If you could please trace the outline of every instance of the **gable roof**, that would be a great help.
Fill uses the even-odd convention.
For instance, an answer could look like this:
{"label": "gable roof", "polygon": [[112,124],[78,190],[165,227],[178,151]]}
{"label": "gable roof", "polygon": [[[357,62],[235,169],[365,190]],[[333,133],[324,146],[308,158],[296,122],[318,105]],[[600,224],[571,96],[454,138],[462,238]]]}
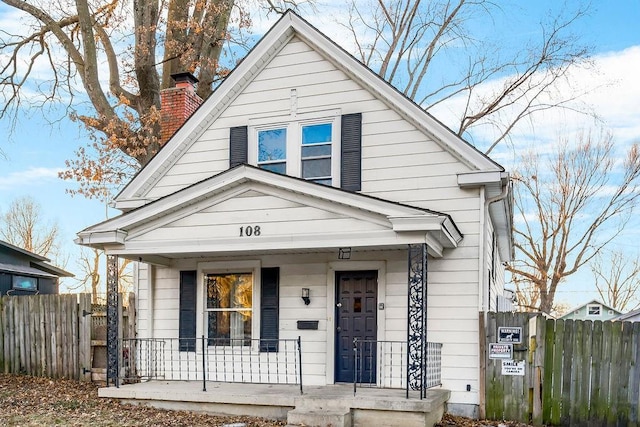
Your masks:
{"label": "gable roof", "polygon": [[614,311],[614,312],[618,314],[622,313],[620,311],[609,306],[605,304],[600,301],[594,299],[588,302],[577,307],[573,308],[570,310],[564,315],[559,318],[562,319],[568,316],[573,314],[576,311],[578,311],[584,308],[589,305],[595,304],[600,305],[605,308],[605,309]]}
{"label": "gable roof", "polygon": [[[443,248],[455,248],[462,239],[462,235],[449,215],[351,192],[276,173],[248,165],[241,165],[118,216],[87,228],[79,233],[76,243],[130,256],[146,253],[152,245],[153,253],[167,256],[190,251],[189,245],[196,245],[199,251],[210,252],[268,249],[272,248],[303,249],[342,246],[388,246],[405,244],[411,242],[427,243],[432,255],[441,257]],[[369,228],[360,232],[342,228],[339,232],[316,230],[312,233],[305,232],[295,239],[290,235],[247,241],[230,240],[220,235],[212,234],[207,238],[201,235],[189,242],[189,238],[181,235],[182,249],[175,238],[153,237],[148,245],[140,239],[168,225],[174,224],[227,201],[257,191],[304,206],[333,213],[356,224],[370,224]],[[268,208],[260,208],[261,213],[268,212]]]}
{"label": "gable roof", "polygon": [[356,81],[401,116],[429,136],[457,159],[475,171],[490,171],[505,172],[501,166],[456,135],[448,128],[339,46],[294,12],[289,9],[218,87],[213,93],[183,125],[156,155],[134,177],[121,191],[116,197],[115,204],[116,208],[127,209],[140,206],[149,201],[144,198],[146,194],[171,166],[202,134],[230,104],[235,98],[286,44],[292,37],[297,36],[355,81]]}

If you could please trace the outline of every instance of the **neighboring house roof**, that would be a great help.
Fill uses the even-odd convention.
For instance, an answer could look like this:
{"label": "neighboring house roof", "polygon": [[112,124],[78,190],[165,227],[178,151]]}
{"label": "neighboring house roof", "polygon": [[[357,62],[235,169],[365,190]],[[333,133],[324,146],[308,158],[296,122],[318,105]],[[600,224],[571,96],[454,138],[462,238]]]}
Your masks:
{"label": "neighboring house roof", "polygon": [[[183,246],[179,245],[173,240],[156,235],[149,237],[152,233],[163,234],[162,229],[176,226],[182,221],[199,213],[210,215],[224,215],[216,210],[221,205],[234,199],[258,192],[275,200],[285,200],[318,213],[330,213],[336,218],[352,221],[352,225],[361,224],[361,229],[330,233],[330,230],[314,230],[307,227],[293,238],[293,234],[279,237],[261,239],[252,243],[251,250],[268,249],[297,249],[360,245],[401,244],[413,241],[427,242],[432,256],[442,256],[442,249],[456,247],[462,239],[462,235],[449,215],[385,200],[272,172],[248,165],[240,165],[119,216],[87,228],[79,233],[76,243],[106,249],[110,252],[135,258],[138,254],[143,255],[146,246],[135,242],[139,238],[152,240],[155,254],[170,257],[174,254],[185,254],[195,249],[205,252],[246,250],[246,243],[213,232],[205,236],[205,231],[199,232],[196,239],[183,235]],[[249,224],[253,219],[249,211],[245,216]],[[405,240],[398,236],[406,236]]]}
{"label": "neighboring house roof", "polygon": [[16,246],[7,242],[0,240],[0,246],[8,250],[28,259],[30,266],[5,263],[0,263],[0,271],[12,273],[27,274],[42,277],[73,277],[73,274],[48,263],[50,260],[45,257]]}
{"label": "neighboring house roof", "polygon": [[51,260],[40,255],[14,245],[5,241],[0,240],[0,247],[4,247],[10,250],[21,254],[33,259],[37,261],[43,261],[47,262]]}
{"label": "neighboring house roof", "polygon": [[600,305],[605,309],[614,311],[616,314],[620,314],[621,312],[605,304],[600,301],[594,299],[594,300],[591,301],[577,307],[573,308],[570,310],[564,315],[559,318],[562,319],[571,315],[575,312],[580,310],[584,308],[589,305],[596,304]]}
{"label": "neighboring house roof", "polygon": [[36,268],[45,271],[53,275],[60,277],[74,277],[74,274],[69,272],[50,264],[42,262],[37,263],[31,263]]}
{"label": "neighboring house roof", "polygon": [[0,263],[0,272],[17,273],[15,274],[43,277],[54,278],[59,276],[49,273],[40,269],[28,266],[24,266],[4,263]]}
{"label": "neighboring house roof", "polygon": [[622,314],[614,319],[613,320],[619,321],[623,321],[628,320],[632,318],[638,317],[639,321],[640,319],[640,308],[637,309],[624,314]]}
{"label": "neighboring house roof", "polygon": [[147,203],[146,194],[151,189],[173,164],[205,131],[247,85],[286,44],[294,36],[299,37],[346,74],[423,132],[473,171],[459,177],[460,185],[486,185],[489,191],[488,197],[499,195],[508,178],[504,168],[459,137],[443,124],[343,49],[298,15],[289,10],[267,33],[232,72],[151,160],[148,164],[143,167],[116,197],[115,204],[116,208],[127,209]]}

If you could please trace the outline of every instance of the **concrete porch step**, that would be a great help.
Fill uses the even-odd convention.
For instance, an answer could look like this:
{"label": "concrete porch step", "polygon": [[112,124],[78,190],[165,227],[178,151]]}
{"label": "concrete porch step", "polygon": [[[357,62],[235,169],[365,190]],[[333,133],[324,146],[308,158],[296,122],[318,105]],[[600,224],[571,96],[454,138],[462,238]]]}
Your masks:
{"label": "concrete porch step", "polygon": [[352,427],[351,411],[349,409],[335,410],[329,410],[323,409],[315,410],[303,408],[297,408],[288,412],[287,417],[288,426],[322,427]]}

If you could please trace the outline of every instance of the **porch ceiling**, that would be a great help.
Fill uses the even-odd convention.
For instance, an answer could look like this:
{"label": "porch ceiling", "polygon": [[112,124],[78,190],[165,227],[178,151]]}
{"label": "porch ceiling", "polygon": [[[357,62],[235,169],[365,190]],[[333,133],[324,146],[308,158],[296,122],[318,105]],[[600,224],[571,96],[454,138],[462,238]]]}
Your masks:
{"label": "porch ceiling", "polygon": [[[156,265],[170,266],[174,260],[185,259],[199,259],[248,257],[264,255],[264,250],[248,250],[230,251],[198,251],[177,253],[175,252],[151,253],[127,253],[123,251],[114,250],[107,253],[124,258]],[[351,259],[357,259],[357,253],[382,251],[407,250],[407,245],[389,245],[380,247],[348,246],[317,248],[303,248],[285,249],[281,248],[269,250],[269,255],[297,255],[320,254],[335,254],[336,260],[339,260],[339,253],[341,249],[347,248],[351,249]]]}

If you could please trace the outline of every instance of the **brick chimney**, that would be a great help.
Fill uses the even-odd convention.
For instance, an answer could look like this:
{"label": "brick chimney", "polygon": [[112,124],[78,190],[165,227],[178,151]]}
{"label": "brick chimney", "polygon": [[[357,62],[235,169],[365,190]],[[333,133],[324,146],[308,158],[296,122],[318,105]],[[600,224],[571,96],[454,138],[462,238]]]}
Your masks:
{"label": "brick chimney", "polygon": [[173,135],[194,112],[201,105],[203,101],[195,92],[194,86],[199,80],[189,72],[171,74],[171,76],[175,82],[175,87],[161,90],[161,143],[163,144],[170,139]]}

